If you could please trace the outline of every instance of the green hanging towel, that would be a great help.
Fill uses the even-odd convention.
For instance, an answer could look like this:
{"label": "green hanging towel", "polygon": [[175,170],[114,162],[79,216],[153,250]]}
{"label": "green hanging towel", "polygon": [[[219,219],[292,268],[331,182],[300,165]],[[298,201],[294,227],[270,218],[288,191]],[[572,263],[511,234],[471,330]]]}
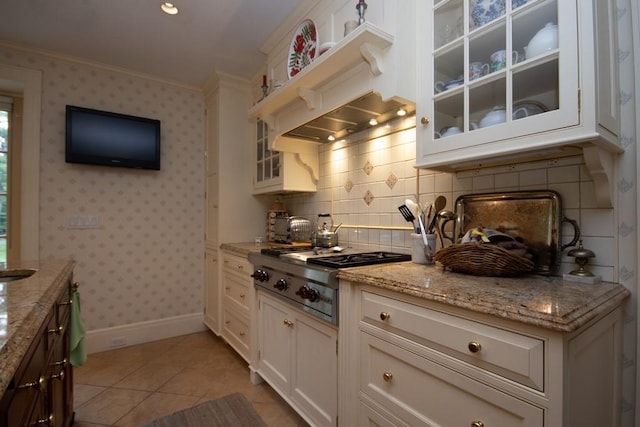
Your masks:
{"label": "green hanging towel", "polygon": [[84,340],[85,336],[85,329],[81,318],[80,301],[79,291],[75,290],[72,296],[70,327],[70,362],[72,365],[77,367],[83,365],[86,360],[86,353]]}

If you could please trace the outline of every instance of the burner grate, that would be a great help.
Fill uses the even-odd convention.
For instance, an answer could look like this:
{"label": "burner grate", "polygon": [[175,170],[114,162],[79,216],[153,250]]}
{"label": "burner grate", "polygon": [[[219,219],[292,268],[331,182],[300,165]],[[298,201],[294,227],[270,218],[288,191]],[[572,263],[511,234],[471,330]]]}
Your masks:
{"label": "burner grate", "polygon": [[341,268],[362,266],[379,264],[393,262],[410,261],[412,255],[380,251],[379,252],[359,253],[354,254],[338,255],[311,258],[307,259],[307,264],[314,264],[328,267]]}

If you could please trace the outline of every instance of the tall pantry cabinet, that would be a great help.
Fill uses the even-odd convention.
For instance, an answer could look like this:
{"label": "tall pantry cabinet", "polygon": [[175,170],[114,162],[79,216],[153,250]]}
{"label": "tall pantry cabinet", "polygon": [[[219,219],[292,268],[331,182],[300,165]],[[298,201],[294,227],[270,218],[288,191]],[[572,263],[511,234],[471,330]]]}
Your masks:
{"label": "tall pantry cabinet", "polygon": [[220,244],[224,243],[253,241],[254,237],[264,235],[264,215],[265,209],[257,198],[251,196],[252,190],[252,177],[249,170],[253,156],[251,140],[255,124],[248,121],[246,113],[251,105],[252,99],[250,86],[247,81],[231,76],[217,73],[205,84],[206,124],[207,133],[205,156],[206,161],[205,170],[206,214],[205,223],[205,290],[204,324],[219,336],[221,332],[223,290],[220,285],[222,271],[219,250]]}

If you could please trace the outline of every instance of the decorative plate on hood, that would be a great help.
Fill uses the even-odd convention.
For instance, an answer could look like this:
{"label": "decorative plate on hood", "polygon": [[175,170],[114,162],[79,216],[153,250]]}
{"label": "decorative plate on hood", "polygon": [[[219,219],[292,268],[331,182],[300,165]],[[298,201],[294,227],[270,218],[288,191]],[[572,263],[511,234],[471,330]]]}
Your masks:
{"label": "decorative plate on hood", "polygon": [[289,53],[287,57],[287,72],[288,78],[292,78],[313,61],[316,57],[317,51],[317,31],[315,25],[312,20],[307,19],[300,24],[294,33],[290,46]]}

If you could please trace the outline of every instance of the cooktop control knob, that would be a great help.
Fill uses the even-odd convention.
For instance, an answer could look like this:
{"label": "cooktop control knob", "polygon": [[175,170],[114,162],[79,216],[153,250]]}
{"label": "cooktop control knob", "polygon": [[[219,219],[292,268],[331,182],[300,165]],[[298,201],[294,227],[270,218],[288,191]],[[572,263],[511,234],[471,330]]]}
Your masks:
{"label": "cooktop control knob", "polygon": [[260,282],[264,282],[268,280],[269,279],[269,275],[266,271],[258,269],[259,270],[254,271],[254,273],[250,276],[252,277],[256,279],[256,280]]}
{"label": "cooktop control knob", "polygon": [[305,285],[304,285],[297,290],[299,291],[296,291],[296,295],[298,295],[303,299],[309,300],[310,302],[314,302],[319,298],[319,294],[318,291]]}
{"label": "cooktop control knob", "polygon": [[319,299],[319,294],[317,290],[312,288],[309,288],[308,290],[308,294],[307,298],[310,302],[314,302]]}
{"label": "cooktop control knob", "polygon": [[287,288],[288,290],[288,285],[287,281],[283,278],[281,278],[272,286],[278,290],[283,291],[285,291]]}

